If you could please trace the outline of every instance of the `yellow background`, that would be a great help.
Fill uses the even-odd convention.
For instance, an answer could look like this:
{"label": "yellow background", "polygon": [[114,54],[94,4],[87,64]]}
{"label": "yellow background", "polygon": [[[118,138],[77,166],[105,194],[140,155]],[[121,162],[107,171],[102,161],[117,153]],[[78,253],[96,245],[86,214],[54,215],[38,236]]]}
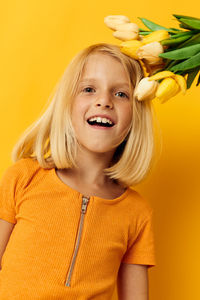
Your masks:
{"label": "yellow background", "polygon": [[[1,3],[1,24],[0,29],[1,45],[0,49],[1,71],[1,92],[0,109],[1,115],[0,122],[1,157],[0,174],[12,163],[10,157],[11,151],[20,134],[36,119],[43,108],[52,90],[72,57],[83,48],[93,43],[100,42],[121,43],[112,36],[112,31],[105,26],[103,20],[105,16],[112,14],[125,14],[142,28],[142,22],[136,17],[144,17],[167,27],[178,27],[178,22],[172,17],[172,13],[189,15],[198,17],[199,7],[199,1],[176,1],[172,0],[164,1],[112,1],[103,0],[96,2],[92,0],[78,1],[32,1],[18,0]],[[200,299],[199,280],[200,259],[199,255],[200,251],[199,231],[200,227],[200,190],[199,186],[200,154],[200,101],[199,96],[200,88],[193,85],[184,97],[180,94],[163,104],[154,102],[162,133],[163,143],[162,153],[151,175],[141,184],[135,188],[146,197],[154,209],[154,218],[157,266],[149,270],[150,300],[193,300]],[[112,300],[117,299],[116,289]]]}

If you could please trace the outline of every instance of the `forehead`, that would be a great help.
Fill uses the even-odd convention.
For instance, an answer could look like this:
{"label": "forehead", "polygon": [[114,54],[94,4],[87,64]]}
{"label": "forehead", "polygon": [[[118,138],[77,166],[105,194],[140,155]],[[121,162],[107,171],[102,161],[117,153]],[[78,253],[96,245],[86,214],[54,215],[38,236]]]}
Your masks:
{"label": "forehead", "polygon": [[98,79],[103,77],[109,79],[117,80],[122,79],[120,80],[127,83],[125,84],[129,84],[129,77],[126,70],[125,69],[121,62],[107,54],[97,53],[92,53],[87,57],[83,70],[81,78],[82,79],[81,81],[86,78],[94,78]]}

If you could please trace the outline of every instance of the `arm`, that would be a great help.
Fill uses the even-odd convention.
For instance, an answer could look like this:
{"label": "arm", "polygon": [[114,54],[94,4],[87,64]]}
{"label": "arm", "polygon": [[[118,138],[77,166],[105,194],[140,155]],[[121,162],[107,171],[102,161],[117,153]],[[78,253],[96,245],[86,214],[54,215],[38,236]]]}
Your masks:
{"label": "arm", "polygon": [[9,240],[9,238],[15,225],[15,224],[8,222],[2,219],[0,219],[0,271],[1,269],[1,260],[4,252],[6,248],[7,244]]}
{"label": "arm", "polygon": [[148,270],[146,265],[142,265],[132,264],[122,263],[119,270],[118,275],[117,281],[118,299],[121,300],[147,300],[149,299],[148,290]]}

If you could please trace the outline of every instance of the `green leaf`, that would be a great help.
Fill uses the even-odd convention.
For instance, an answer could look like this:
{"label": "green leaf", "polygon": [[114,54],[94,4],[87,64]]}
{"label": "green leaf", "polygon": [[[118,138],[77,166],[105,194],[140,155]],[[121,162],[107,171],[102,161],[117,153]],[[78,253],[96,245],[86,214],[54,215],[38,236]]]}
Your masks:
{"label": "green leaf", "polygon": [[192,57],[172,67],[170,70],[175,72],[180,70],[180,71],[192,69],[198,66],[200,66],[200,52],[198,53]]}
{"label": "green leaf", "polygon": [[179,37],[188,36],[190,37],[194,34],[190,31],[188,32],[183,32],[176,34],[172,35],[171,38],[174,39]]}
{"label": "green leaf", "polygon": [[139,34],[142,35],[147,35],[153,32],[151,31],[149,31],[139,28]]}
{"label": "green leaf", "polygon": [[149,32],[140,32],[139,35],[145,36],[151,33],[152,32],[147,31]]}
{"label": "green leaf", "polygon": [[185,33],[185,31],[179,29],[175,30],[174,28],[169,28],[168,31],[172,36],[177,34],[180,33]]}
{"label": "green leaf", "polygon": [[199,71],[199,68],[197,68],[192,71],[188,73],[187,82],[187,88],[188,90],[191,86],[195,78]]}
{"label": "green leaf", "polygon": [[181,19],[178,20],[181,22],[185,27],[185,25],[192,29],[196,29],[200,30],[200,20],[193,20],[181,18]]}
{"label": "green leaf", "polygon": [[190,38],[190,39],[186,41],[182,44],[177,47],[178,48],[180,48],[193,45],[200,43],[200,33],[196,34]]}
{"label": "green leaf", "polygon": [[174,28],[169,28],[170,30],[177,31],[178,32],[182,30],[175,28]]}
{"label": "green leaf", "polygon": [[181,15],[173,14],[173,16],[174,16],[179,20],[181,18],[189,19],[196,20],[200,20],[199,18],[197,18],[189,16]]}
{"label": "green leaf", "polygon": [[139,18],[143,23],[146,27],[153,31],[160,30],[165,30],[167,31],[170,30],[165,27],[159,25],[155,23],[144,18]]}
{"label": "green leaf", "polygon": [[173,66],[181,62],[181,61],[174,60],[172,61],[166,65],[165,69],[168,70],[170,70],[172,66]]}
{"label": "green leaf", "polygon": [[176,60],[185,59],[193,56],[199,52],[200,52],[200,44],[196,44],[198,45],[194,45],[190,46],[175,50],[160,54],[159,57],[165,58],[173,60]]}
{"label": "green leaf", "polygon": [[169,38],[171,39],[167,39],[160,41],[161,45],[173,45],[171,46],[179,44],[187,40],[192,36],[190,35],[185,35],[174,39]]}
{"label": "green leaf", "polygon": [[192,30],[190,29],[192,28],[187,25],[185,25],[181,23],[180,25],[179,23],[179,27],[183,28],[189,30],[187,29]]}

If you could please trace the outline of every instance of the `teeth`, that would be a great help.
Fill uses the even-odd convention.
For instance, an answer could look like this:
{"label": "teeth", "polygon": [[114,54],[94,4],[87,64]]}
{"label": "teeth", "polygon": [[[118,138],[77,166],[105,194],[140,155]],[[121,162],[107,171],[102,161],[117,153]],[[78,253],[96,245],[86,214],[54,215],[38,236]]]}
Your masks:
{"label": "teeth", "polygon": [[107,119],[105,118],[103,118],[102,121],[102,123],[107,123]]}
{"label": "teeth", "polygon": [[88,120],[90,121],[95,121],[99,123],[106,123],[113,124],[110,120],[106,118],[97,117],[93,117]]}

